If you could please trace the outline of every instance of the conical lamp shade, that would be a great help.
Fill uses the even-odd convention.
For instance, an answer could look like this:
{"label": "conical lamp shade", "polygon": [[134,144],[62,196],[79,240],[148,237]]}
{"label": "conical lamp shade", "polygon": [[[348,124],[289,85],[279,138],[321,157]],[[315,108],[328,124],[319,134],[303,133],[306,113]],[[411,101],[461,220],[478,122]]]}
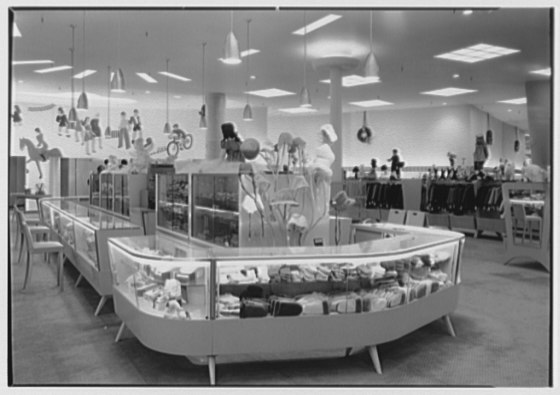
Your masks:
{"label": "conical lamp shade", "polygon": [[125,83],[124,74],[121,68],[117,69],[113,76],[111,80],[111,91],[116,92],[125,92]]}
{"label": "conical lamp shade", "polygon": [[379,73],[379,67],[378,65],[375,57],[373,51],[371,51],[366,59],[364,67],[364,77],[378,77]]}
{"label": "conical lamp shade", "polygon": [[239,50],[238,42],[233,32],[234,31],[230,31],[226,37],[223,62],[227,64],[235,65],[236,64],[240,64],[241,62]]}
{"label": "conical lamp shade", "polygon": [[86,92],[82,92],[78,99],[77,108],[79,110],[87,110],[88,108],[88,98]]}
{"label": "conical lamp shade", "polygon": [[76,122],[78,119],[77,113],[75,108],[73,107],[72,107],[69,112],[68,115],[68,120],[71,122]]}
{"label": "conical lamp shade", "polygon": [[171,132],[171,128],[169,123],[167,122],[166,122],[163,129],[163,133],[165,134],[169,134]]}
{"label": "conical lamp shade", "polygon": [[200,121],[199,124],[199,128],[202,129],[207,129],[207,124],[205,115],[201,115]]}
{"label": "conical lamp shade", "polygon": [[311,98],[308,89],[305,87],[304,86],[300,92],[300,107],[310,107],[312,106],[311,102]]}
{"label": "conical lamp shade", "polygon": [[253,120],[252,111],[251,105],[247,103],[243,111],[243,120],[247,121],[251,121]]}

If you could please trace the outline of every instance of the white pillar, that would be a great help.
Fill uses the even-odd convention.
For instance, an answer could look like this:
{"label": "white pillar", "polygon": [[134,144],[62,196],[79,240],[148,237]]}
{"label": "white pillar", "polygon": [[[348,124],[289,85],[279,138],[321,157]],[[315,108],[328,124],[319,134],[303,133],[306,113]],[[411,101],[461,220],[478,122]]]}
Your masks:
{"label": "white pillar", "polygon": [[224,93],[217,93],[213,92],[206,95],[206,107],[207,125],[208,127],[206,131],[206,159],[218,159],[221,155],[220,141],[222,140],[221,125],[224,122],[225,118],[226,98]]}
{"label": "white pillar", "polygon": [[342,142],[343,138],[342,123],[342,71],[340,67],[332,66],[329,71],[330,77],[330,123],[334,128],[338,136],[338,140],[331,147],[335,156],[335,160],[332,166],[333,172],[333,183],[342,183]]}

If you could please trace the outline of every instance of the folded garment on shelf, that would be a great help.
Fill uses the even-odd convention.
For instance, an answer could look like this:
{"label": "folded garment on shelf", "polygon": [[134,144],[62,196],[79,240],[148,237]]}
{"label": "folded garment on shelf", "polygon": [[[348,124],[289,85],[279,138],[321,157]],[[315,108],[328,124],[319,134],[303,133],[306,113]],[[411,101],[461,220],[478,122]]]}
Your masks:
{"label": "folded garment on shelf", "polygon": [[440,270],[431,270],[429,274],[428,273],[428,277],[435,280],[439,282],[445,283],[447,281],[448,275]]}
{"label": "folded garment on shelf", "polygon": [[268,315],[268,302],[263,299],[250,298],[248,299],[241,299],[240,312],[239,314],[240,318],[255,318],[264,317]]}
{"label": "folded garment on shelf", "polygon": [[302,315],[329,315],[329,307],[328,300],[327,296],[321,293],[317,293],[313,293],[304,295],[296,298],[297,303],[299,303],[302,307]]}
{"label": "folded garment on shelf", "polygon": [[362,308],[363,312],[374,312],[384,310],[387,306],[387,299],[383,297],[380,297],[372,293],[367,293],[362,296]]}
{"label": "folded garment on shelf", "polygon": [[292,298],[286,298],[274,296],[269,299],[269,311],[271,315],[276,316],[296,316],[301,315],[303,309],[302,305],[298,303]]}

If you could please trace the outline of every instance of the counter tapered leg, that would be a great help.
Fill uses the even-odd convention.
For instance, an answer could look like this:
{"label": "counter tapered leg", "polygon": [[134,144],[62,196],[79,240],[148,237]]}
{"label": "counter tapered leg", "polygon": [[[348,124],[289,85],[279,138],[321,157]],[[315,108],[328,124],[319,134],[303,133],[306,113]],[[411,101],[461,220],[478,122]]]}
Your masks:
{"label": "counter tapered leg", "polygon": [[98,316],[102,308],[108,299],[108,297],[106,296],[102,296],[100,301],[95,311],[94,316]]}
{"label": "counter tapered leg", "polygon": [[208,364],[210,380],[210,385],[215,386],[216,382],[215,375],[215,368],[216,364],[215,360],[215,356],[209,356],[208,359]]}
{"label": "counter tapered leg", "polygon": [[123,321],[120,326],[116,336],[115,339],[115,343],[119,342],[123,332],[125,328],[125,322]]}
{"label": "counter tapered leg", "polygon": [[374,365],[375,370],[378,374],[382,374],[382,370],[380,362],[378,352],[376,344],[375,346],[370,346],[368,349],[371,358]]}
{"label": "counter tapered leg", "polygon": [[454,328],[449,315],[445,315],[444,318],[444,319],[446,323],[449,334],[453,337],[457,336],[456,335],[454,329]]}
{"label": "counter tapered leg", "polygon": [[78,287],[80,283],[83,278],[83,276],[84,275],[80,274],[75,283],[75,285],[76,289]]}

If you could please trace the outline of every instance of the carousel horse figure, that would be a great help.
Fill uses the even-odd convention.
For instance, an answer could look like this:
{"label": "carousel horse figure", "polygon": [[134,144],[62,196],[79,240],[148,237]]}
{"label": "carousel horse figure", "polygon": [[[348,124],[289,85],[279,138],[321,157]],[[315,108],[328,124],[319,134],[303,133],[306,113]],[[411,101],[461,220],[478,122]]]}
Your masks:
{"label": "carousel horse figure", "polygon": [[20,138],[20,149],[27,148],[29,158],[26,163],[33,161],[35,161],[37,168],[39,172],[39,178],[42,179],[42,173],[41,169],[39,165],[39,161],[46,161],[53,157],[53,158],[62,157],[61,151],[57,148],[49,149],[43,152],[34,145],[32,141],[26,138]]}

